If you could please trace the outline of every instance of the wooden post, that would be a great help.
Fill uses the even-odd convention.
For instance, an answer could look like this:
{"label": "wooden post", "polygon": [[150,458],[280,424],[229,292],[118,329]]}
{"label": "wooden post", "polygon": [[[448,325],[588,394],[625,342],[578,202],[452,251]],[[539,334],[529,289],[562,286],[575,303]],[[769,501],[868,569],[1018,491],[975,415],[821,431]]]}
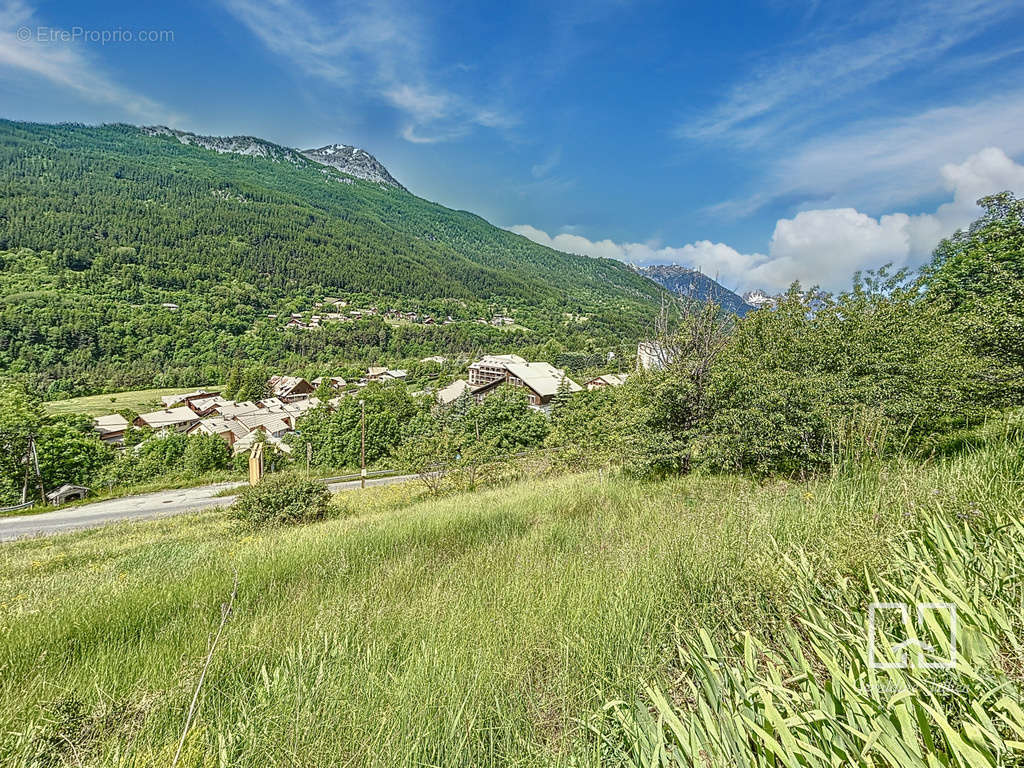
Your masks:
{"label": "wooden post", "polygon": [[257,485],[264,473],[263,442],[255,442],[251,450],[249,460],[249,482],[251,486]]}

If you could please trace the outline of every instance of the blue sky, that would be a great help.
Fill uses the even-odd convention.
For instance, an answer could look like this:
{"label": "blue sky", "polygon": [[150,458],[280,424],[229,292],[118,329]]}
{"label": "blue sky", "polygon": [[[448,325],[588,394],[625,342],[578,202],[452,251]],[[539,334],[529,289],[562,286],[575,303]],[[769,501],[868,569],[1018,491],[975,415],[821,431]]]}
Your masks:
{"label": "blue sky", "polygon": [[258,135],[299,149],[340,141],[372,151],[413,193],[459,208],[564,250],[640,262],[676,262],[699,267],[734,288],[780,289],[794,279],[839,289],[857,269],[889,262],[914,266],[924,260],[938,239],[975,218],[975,198],[1007,188],[1024,194],[1024,5],[1018,1],[930,2],[605,2],[329,2],[294,0],[222,0],[152,4],[0,0],[0,116],[23,120],[158,123],[201,133]]}

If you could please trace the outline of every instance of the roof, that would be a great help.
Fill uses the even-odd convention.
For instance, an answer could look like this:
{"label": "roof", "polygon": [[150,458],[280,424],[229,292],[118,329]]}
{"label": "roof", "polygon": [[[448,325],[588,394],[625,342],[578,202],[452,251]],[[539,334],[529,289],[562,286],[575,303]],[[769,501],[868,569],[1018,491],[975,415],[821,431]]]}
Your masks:
{"label": "roof", "polygon": [[312,389],[312,386],[304,378],[291,376],[272,376],[269,381],[269,385],[274,395],[278,397],[290,395],[295,389],[304,384]]}
{"label": "roof", "polygon": [[540,396],[545,398],[552,396],[557,393],[563,380],[567,381],[569,392],[577,392],[583,389],[580,385],[565,376],[564,371],[544,362],[532,362],[520,364],[511,364],[507,366],[509,373],[523,381],[523,383]]}
{"label": "roof", "polygon": [[528,363],[525,359],[514,354],[509,354],[505,355],[487,355],[472,365],[488,365],[507,366],[511,364],[524,364]]}
{"label": "roof", "polygon": [[94,429],[102,434],[123,431],[128,428],[128,420],[123,416],[117,413],[108,415],[96,417],[94,419]]}
{"label": "roof", "polygon": [[318,407],[321,403],[320,399],[315,397],[298,400],[294,402],[282,404],[278,410],[296,416],[302,415],[307,411]]}
{"label": "roof", "polygon": [[250,401],[245,401],[241,402],[231,402],[220,407],[219,412],[226,418],[234,418],[242,414],[249,413],[259,410],[259,406],[255,403]]}
{"label": "roof", "polygon": [[236,419],[212,418],[202,420],[195,425],[189,432],[199,430],[212,435],[220,435],[229,432],[237,439],[241,438],[249,433],[250,429],[241,422]]}
{"label": "roof", "polygon": [[217,407],[228,404],[232,402],[218,395],[196,398],[191,400],[189,404],[194,410],[201,411],[208,411]]}
{"label": "roof", "polygon": [[367,373],[368,376],[379,376],[383,375],[389,371],[386,367],[376,366],[372,366],[368,368]]}
{"label": "roof", "polygon": [[286,420],[289,414],[278,412],[262,411],[239,415],[236,420],[250,430],[261,428],[265,431],[272,434],[274,433],[290,431],[291,427],[290,422]]}
{"label": "roof", "polygon": [[193,422],[199,419],[195,412],[187,406],[178,406],[180,407],[167,409],[141,414],[138,417],[143,423],[155,429],[172,426],[176,426]]}
{"label": "roof", "polygon": [[600,382],[610,386],[620,386],[626,382],[628,375],[626,374],[605,374],[593,378],[587,382],[588,384]]}
{"label": "roof", "polygon": [[167,408],[181,402],[186,402],[190,400],[205,397],[211,397],[219,394],[219,393],[201,389],[190,392],[181,394],[165,396],[161,396],[161,403]]}
{"label": "roof", "polygon": [[90,489],[83,486],[69,484],[65,484],[54,490],[46,493],[46,497],[49,501],[72,492],[84,492],[88,493]]}
{"label": "roof", "polygon": [[470,386],[466,380],[462,379],[458,379],[451,384],[437,392],[436,396],[439,402],[443,405],[449,405],[459,398],[465,392],[470,390]]}

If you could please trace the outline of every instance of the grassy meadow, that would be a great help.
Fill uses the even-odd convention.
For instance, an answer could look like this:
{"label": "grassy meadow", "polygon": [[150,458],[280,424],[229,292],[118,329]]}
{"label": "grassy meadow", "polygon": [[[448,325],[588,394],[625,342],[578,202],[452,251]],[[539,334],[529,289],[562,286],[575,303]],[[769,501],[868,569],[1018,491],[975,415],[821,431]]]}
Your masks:
{"label": "grassy meadow", "polygon": [[[825,594],[861,623],[870,588],[879,578],[908,588],[918,569],[913,558],[936,558],[912,542],[926,521],[973,510],[1020,520],[1024,461],[1019,439],[997,440],[927,464],[882,463],[804,484],[696,475],[649,484],[601,474],[558,477],[440,499],[421,498],[413,486],[337,495],[338,518],[307,527],[248,534],[220,511],[11,544],[0,549],[0,765],[170,766],[225,603],[236,594],[206,673],[178,766],[521,765],[689,764],[665,723],[678,717],[712,753],[713,736],[686,718],[702,711],[699,636],[728,648],[737,630],[754,630],[768,652]],[[1015,643],[999,638],[1006,698],[1022,680],[1021,610],[1000,630]],[[1009,561],[1000,572],[1007,599],[1020,601],[1023,563]],[[731,718],[730,699],[713,716]],[[815,583],[823,593],[795,587]]]}
{"label": "grassy meadow", "polygon": [[64,400],[44,402],[43,407],[48,415],[82,414],[94,417],[110,414],[127,409],[139,412],[145,412],[161,408],[161,397],[182,394],[200,389],[200,387],[190,387],[188,388],[161,388],[129,391],[78,397]]}

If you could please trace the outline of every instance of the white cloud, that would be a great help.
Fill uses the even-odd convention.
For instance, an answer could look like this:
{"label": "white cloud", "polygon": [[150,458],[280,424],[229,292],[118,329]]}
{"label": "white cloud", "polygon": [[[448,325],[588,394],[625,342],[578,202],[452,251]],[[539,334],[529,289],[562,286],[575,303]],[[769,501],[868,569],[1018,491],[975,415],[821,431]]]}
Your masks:
{"label": "white cloud", "polygon": [[610,258],[639,265],[665,263],[678,263],[697,268],[729,285],[737,283],[738,278],[751,272],[767,258],[761,254],[744,254],[725,244],[704,240],[678,247],[663,246],[656,242],[640,243],[617,243],[609,239],[594,242],[580,235],[563,233],[552,236],[545,232],[529,225],[515,225],[507,229],[541,244],[564,252],[585,255],[597,258]]}
{"label": "white cloud", "polygon": [[271,51],[293,62],[305,74],[324,80],[358,95],[370,93],[406,116],[407,120],[401,131],[402,138],[415,143],[430,143],[449,140],[465,135],[475,126],[498,128],[511,124],[513,119],[496,107],[475,104],[448,88],[432,81],[428,59],[426,35],[418,18],[407,8],[397,8],[388,0],[354,0],[311,12],[301,0],[223,0],[226,7]]}
{"label": "white cloud", "polygon": [[727,245],[704,240],[678,247],[664,246],[657,243],[616,243],[610,240],[592,241],[577,234],[560,234],[553,236],[526,224],[508,228],[539,243],[567,252],[617,259],[636,264],[677,263],[697,268],[735,290],[762,288],[780,291],[794,281],[834,290],[847,287],[854,272],[891,263],[897,266],[916,266],[925,261],[940,239],[973,222],[980,212],[974,201],[983,196],[1005,190],[1024,193],[1024,165],[1017,164],[1000,149],[990,147],[968,157],[963,163],[942,166],[941,179],[954,198],[930,214],[891,213],[874,218],[851,207],[802,211],[792,218],[777,220],[767,254],[743,253]]}
{"label": "white cloud", "polygon": [[59,87],[67,89],[94,103],[114,105],[144,120],[162,122],[177,122],[178,117],[156,102],[119,85],[104,73],[85,52],[80,44],[62,41],[55,35],[39,40],[37,32],[40,28],[53,29],[42,24],[31,7],[20,0],[8,0],[0,5],[0,71],[7,70],[21,79],[27,76],[41,78]]}
{"label": "white cloud", "polygon": [[408,84],[400,84],[385,92],[385,96],[397,107],[404,110],[414,117],[418,122],[427,122],[445,117],[452,108],[452,98],[449,94],[434,92],[422,86],[415,87]]}

